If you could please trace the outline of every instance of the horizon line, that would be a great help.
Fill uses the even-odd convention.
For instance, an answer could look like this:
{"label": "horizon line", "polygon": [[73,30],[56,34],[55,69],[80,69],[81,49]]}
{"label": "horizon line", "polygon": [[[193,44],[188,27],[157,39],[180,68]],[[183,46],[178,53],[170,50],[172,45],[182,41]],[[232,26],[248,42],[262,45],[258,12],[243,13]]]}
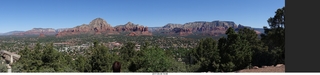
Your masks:
{"label": "horizon line", "polygon": [[104,19],[100,17],[99,17],[97,18],[96,18],[92,20],[88,23],[78,24],[80,25],[74,25],[73,27],[59,28],[44,27],[34,27],[30,29],[24,30],[13,30],[5,32],[0,32],[1,33],[5,33],[17,31],[26,31],[31,30],[36,28],[49,29],[55,29],[53,30],[61,29],[65,29],[72,28],[83,25],[83,24],[88,25],[93,21],[99,18],[106,22],[108,24],[112,27],[121,26],[119,25],[124,25],[130,22],[136,25],[139,25],[149,27],[162,27],[168,24],[178,24],[183,25],[188,23],[201,22],[218,22],[216,21],[220,22],[218,21],[223,22],[232,22],[236,24],[237,25],[240,25],[253,28],[263,28],[264,26],[263,24],[263,27],[253,27],[249,25],[245,25],[238,23],[240,24],[238,24],[234,21],[228,20],[219,20],[205,21],[201,21],[199,20],[186,22],[181,24],[182,23],[168,23],[164,25],[160,26],[154,26],[142,25],[138,23],[135,23],[131,21],[129,21],[123,24],[116,25],[112,25],[108,23],[109,22]]}

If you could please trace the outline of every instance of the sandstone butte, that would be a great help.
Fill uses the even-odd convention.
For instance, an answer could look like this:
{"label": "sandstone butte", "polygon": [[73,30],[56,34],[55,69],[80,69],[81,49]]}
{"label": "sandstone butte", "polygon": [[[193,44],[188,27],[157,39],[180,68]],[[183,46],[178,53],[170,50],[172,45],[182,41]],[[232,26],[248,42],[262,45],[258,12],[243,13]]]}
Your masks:
{"label": "sandstone butte", "polygon": [[[125,32],[129,32],[129,34],[127,35],[131,36],[146,35],[151,36],[152,34],[149,30],[148,32],[148,27],[137,25],[130,22],[124,25],[120,25],[113,27],[104,20],[105,19],[99,18],[97,18],[93,20],[87,25],[88,24],[83,24],[79,26],[73,27],[75,28],[70,28],[63,31],[57,33],[56,36],[57,37],[61,37],[70,35],[87,34],[105,35],[120,34],[118,33]],[[132,34],[133,32],[134,34],[134,35]]]}

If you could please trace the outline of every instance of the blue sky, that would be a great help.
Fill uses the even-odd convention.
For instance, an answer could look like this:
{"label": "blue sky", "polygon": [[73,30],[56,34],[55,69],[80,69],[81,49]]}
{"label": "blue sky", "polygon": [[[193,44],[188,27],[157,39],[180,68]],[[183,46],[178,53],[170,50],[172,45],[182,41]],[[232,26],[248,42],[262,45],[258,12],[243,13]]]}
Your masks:
{"label": "blue sky", "polygon": [[257,27],[261,28],[264,26],[268,26],[267,19],[275,14],[276,9],[283,7],[285,4],[285,0],[0,0],[0,33],[12,31],[17,30],[25,31],[34,28],[69,28],[74,27],[78,25],[84,24],[88,24],[94,19],[99,17],[105,20],[113,26],[125,24],[130,21],[134,23],[150,27],[158,27],[163,26],[169,23],[176,23],[183,24],[188,22],[201,21],[212,21],[216,20],[227,21],[233,21],[237,24],[240,24],[253,27]]}

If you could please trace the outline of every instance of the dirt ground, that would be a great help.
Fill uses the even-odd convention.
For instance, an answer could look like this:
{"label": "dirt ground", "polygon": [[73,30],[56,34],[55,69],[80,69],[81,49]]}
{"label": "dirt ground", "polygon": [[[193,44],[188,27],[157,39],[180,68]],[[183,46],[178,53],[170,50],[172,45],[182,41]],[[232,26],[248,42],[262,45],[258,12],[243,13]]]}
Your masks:
{"label": "dirt ground", "polygon": [[271,73],[269,72],[280,73],[284,73],[285,71],[285,65],[280,65],[282,66],[268,66],[263,68],[253,69],[246,69],[238,71],[237,73],[245,73],[252,72],[250,73],[254,72],[255,73],[260,72],[264,73],[263,72]]}

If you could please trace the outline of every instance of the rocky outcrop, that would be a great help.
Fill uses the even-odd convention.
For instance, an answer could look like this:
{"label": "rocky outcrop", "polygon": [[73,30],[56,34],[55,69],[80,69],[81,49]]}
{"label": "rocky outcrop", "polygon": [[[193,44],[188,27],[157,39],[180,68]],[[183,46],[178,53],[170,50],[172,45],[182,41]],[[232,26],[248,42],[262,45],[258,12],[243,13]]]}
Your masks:
{"label": "rocky outcrop", "polygon": [[101,18],[97,18],[95,19],[89,23],[88,27],[92,27],[90,28],[96,32],[101,32],[110,31],[114,31],[114,30],[111,26],[111,25],[106,22],[106,21]]}
{"label": "rocky outcrop", "polygon": [[46,36],[44,35],[46,34],[40,33],[39,38],[42,38]]}
{"label": "rocky outcrop", "polygon": [[[166,25],[161,28],[154,30],[154,32],[159,32],[163,34],[167,34],[176,35],[184,36],[192,34],[198,34],[203,35],[216,36],[221,34],[225,34],[225,31],[230,27],[234,28],[235,29],[247,27],[248,26],[238,25],[231,21],[215,21],[209,22],[201,21],[197,21],[195,22],[191,22],[183,24],[174,24],[170,23]],[[259,34],[262,32],[256,31],[258,35]]]}
{"label": "rocky outcrop", "polygon": [[137,35],[135,32],[131,32],[127,35],[130,36],[137,36]]}
{"label": "rocky outcrop", "polygon": [[131,32],[127,35],[131,36],[144,35],[152,36],[150,35],[152,35],[151,31],[148,30],[148,27],[143,26],[141,25],[135,24],[131,22],[129,22],[124,25],[119,25],[115,27],[114,27],[116,31],[121,32]]}
{"label": "rocky outcrop", "polygon": [[216,21],[208,22],[203,21],[199,21],[195,22],[191,22],[183,24],[174,24],[170,23],[157,30],[154,31],[164,31],[160,33],[168,33],[173,34],[171,33],[178,34],[181,36],[184,36],[189,35],[195,33],[201,33],[203,35],[209,35],[224,34],[226,30],[230,27],[236,28],[239,26],[234,23],[235,22],[229,21]]}
{"label": "rocky outcrop", "polygon": [[93,20],[88,24],[90,25],[84,24],[83,24],[79,26],[77,26],[73,28],[65,29],[65,30],[60,32],[55,36],[60,37],[70,35],[85,34],[97,34],[95,35],[104,34],[117,34],[117,32],[115,32],[115,29],[111,27],[111,25],[106,22],[106,21],[101,18],[97,18]]}
{"label": "rocky outcrop", "polygon": [[[88,24],[83,24],[79,26],[73,28],[67,29],[56,34],[57,37],[60,37],[69,35],[86,34],[94,34],[98,35],[102,34],[107,35],[111,35],[118,34],[122,32],[129,32],[130,34],[130,36],[145,35],[152,35],[152,34],[149,30],[148,32],[148,27],[146,27],[136,24],[132,24],[134,23],[129,22],[124,25],[120,25],[113,27],[104,20],[101,18],[97,18],[93,20],[87,25]],[[130,32],[134,32],[135,33],[130,33]]]}
{"label": "rocky outcrop", "polygon": [[145,31],[149,31],[146,29],[148,28],[137,24],[134,24],[130,22],[129,22],[124,25],[120,25],[113,27],[117,30],[115,31],[124,32],[131,31],[135,32],[138,31],[142,32]]}
{"label": "rocky outcrop", "polygon": [[173,28],[172,32],[173,31],[175,32],[173,33],[178,33],[180,36],[184,36],[192,34],[192,29],[191,28],[187,29],[189,28]]}

